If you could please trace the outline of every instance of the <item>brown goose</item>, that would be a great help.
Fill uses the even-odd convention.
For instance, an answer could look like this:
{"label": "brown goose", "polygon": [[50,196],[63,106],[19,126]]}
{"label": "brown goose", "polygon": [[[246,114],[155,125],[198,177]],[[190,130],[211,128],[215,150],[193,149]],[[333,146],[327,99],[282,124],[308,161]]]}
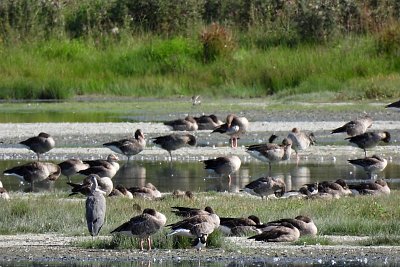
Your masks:
{"label": "brown goose", "polygon": [[126,187],[121,185],[118,185],[113,189],[112,190],[108,196],[111,197],[125,197],[131,199],[133,199],[133,195]]}
{"label": "brown goose", "polygon": [[297,190],[293,190],[285,192],[280,198],[308,198],[313,196],[314,195],[318,194],[318,182],[314,183],[308,184],[306,184],[301,187]]}
{"label": "brown goose", "polygon": [[176,235],[186,236],[188,237],[195,238],[194,242],[194,246],[199,250],[206,246],[206,242],[207,238],[213,231],[219,227],[220,221],[218,215],[216,215],[211,207],[206,207],[205,210],[208,214],[192,216],[176,223],[168,225],[172,231],[167,236]]}
{"label": "brown goose", "polygon": [[247,118],[243,117],[239,117],[233,114],[229,114],[226,119],[226,122],[213,130],[212,133],[217,132],[226,134],[230,136],[230,143],[232,148],[237,148],[238,144],[237,140],[241,137],[240,136],[246,132],[248,128],[249,124]]}
{"label": "brown goose", "polygon": [[216,173],[222,177],[223,176],[228,176],[229,180],[229,184],[231,184],[231,174],[238,171],[241,165],[241,161],[239,157],[237,156],[225,156],[223,157],[219,157],[215,159],[210,159],[202,161],[205,165],[205,169],[212,170]]}
{"label": "brown goose", "polygon": [[165,215],[153,209],[148,208],[144,209],[143,213],[130,219],[128,222],[126,222],[112,231],[110,232],[113,233],[120,234],[124,234],[129,236],[136,237],[140,239],[139,245],[142,251],[144,250],[143,245],[144,239],[147,239],[148,246],[148,250],[151,250],[151,236],[159,231],[166,223],[166,219]]}
{"label": "brown goose", "polygon": [[385,180],[379,179],[377,180],[353,185],[349,185],[350,190],[352,190],[353,194],[357,195],[362,194],[362,195],[366,194],[371,195],[389,195],[390,193],[390,189],[388,185]]}
{"label": "brown goose", "polygon": [[86,199],[86,217],[87,225],[89,232],[91,236],[97,236],[99,233],[103,225],[105,220],[106,206],[106,201],[102,191],[98,189],[97,178],[93,174],[90,178],[90,192]]}
{"label": "brown goose", "polygon": [[198,125],[196,120],[192,116],[188,116],[183,119],[180,119],[169,121],[164,122],[164,125],[170,126],[174,131],[194,131],[198,130]]}
{"label": "brown goose", "polygon": [[36,153],[38,161],[39,161],[39,157],[40,155],[49,151],[55,146],[55,141],[49,134],[42,132],[37,136],[32,137],[20,142],[19,144],[20,144]]}
{"label": "brown goose", "polygon": [[80,171],[89,168],[89,164],[84,163],[82,160],[78,159],[69,159],[67,160],[62,162],[57,165],[61,168],[61,174],[67,177],[69,182],[71,182],[71,181],[70,177],[76,174]]}
{"label": "brown goose", "polygon": [[298,153],[299,151],[307,149],[310,145],[313,145],[317,142],[313,133],[307,133],[303,132],[298,128],[293,128],[291,132],[288,134],[287,138],[291,140],[292,144],[291,148],[296,151],[296,158],[298,163],[299,161],[299,157]]}
{"label": "brown goose", "polygon": [[371,157],[367,157],[359,159],[354,159],[348,160],[349,163],[359,168],[364,170],[367,174],[369,178],[373,179],[377,174],[377,173],[382,171],[386,168],[387,164],[387,160],[378,155],[374,155]]}
{"label": "brown goose", "polygon": [[210,115],[203,115],[199,117],[194,117],[198,125],[198,130],[213,130],[217,127],[223,124],[223,122],[218,119],[216,115],[212,114]]}
{"label": "brown goose", "polygon": [[246,147],[246,152],[257,159],[262,160],[260,161],[268,162],[269,166],[269,174],[271,174],[271,163],[275,162],[284,161],[290,159],[292,143],[291,139],[285,138],[280,145],[272,143],[262,144],[251,145]]}
{"label": "brown goose", "polygon": [[300,236],[308,235],[312,236],[316,236],[318,231],[316,226],[312,219],[309,217],[301,215],[300,215],[293,218],[288,218],[271,221],[263,225],[262,226],[261,230],[263,231],[267,231],[272,228],[280,225],[284,222],[290,223],[291,224],[297,228],[300,232]]}
{"label": "brown goose", "polygon": [[366,149],[376,147],[380,141],[382,141],[386,143],[390,142],[391,136],[389,132],[385,131],[383,132],[368,132],[358,135],[352,137],[346,138],[352,144],[364,150],[365,156],[367,158],[367,154]]}
{"label": "brown goose", "polygon": [[256,180],[251,182],[245,186],[246,187],[242,190],[252,195],[260,196],[263,200],[264,196],[269,197],[267,196],[274,195],[278,192],[284,193],[285,191],[286,186],[283,180],[274,178],[272,177],[261,177]]}
{"label": "brown goose", "polygon": [[145,137],[143,133],[140,129],[137,129],[134,134],[134,138],[123,139],[116,141],[105,143],[102,145],[119,154],[121,154],[127,156],[128,160],[128,161],[135,155],[139,153],[145,149],[146,143]]}
{"label": "brown goose", "polygon": [[347,183],[342,179],[337,179],[335,182],[327,181],[320,182],[318,185],[318,190],[319,194],[324,193],[330,194],[334,197],[347,196],[352,194],[351,190],[348,187]]}
{"label": "brown goose", "polygon": [[61,175],[61,170],[59,166],[53,163],[47,162],[42,162],[36,161],[38,162],[32,162],[6,170],[3,173],[4,175],[15,176],[19,178],[23,182],[27,182],[31,184],[31,189],[33,190],[34,181],[35,182],[46,180],[54,181]]}
{"label": "brown goose", "polygon": [[232,236],[243,236],[248,234],[249,233],[261,233],[261,230],[255,227],[261,225],[260,219],[256,216],[255,215],[251,215],[246,218],[240,217],[238,218],[234,218],[220,217],[220,225],[218,229],[225,235]]}
{"label": "brown goose", "polygon": [[132,193],[133,197],[141,197],[141,198],[153,200],[161,197],[162,196],[159,190],[151,183],[147,183],[144,187],[133,187],[126,189]]}
{"label": "brown goose", "polygon": [[70,196],[81,193],[82,194],[86,196],[90,194],[90,192],[92,184],[92,179],[95,178],[97,182],[98,186],[98,191],[100,191],[106,196],[107,196],[112,192],[113,188],[113,183],[110,177],[100,177],[99,175],[95,174],[90,174],[81,182],[83,183],[77,183],[67,182],[67,184],[71,186],[71,193],[68,195]]}
{"label": "brown goose", "polygon": [[205,209],[204,210],[197,208],[186,207],[174,206],[175,207],[170,207],[175,210],[172,210],[171,212],[178,216],[186,218],[189,217],[200,215],[207,215],[211,213]]}
{"label": "brown goose", "polygon": [[3,186],[2,182],[0,180],[0,199],[9,200],[10,200],[10,196],[6,189]]}
{"label": "brown goose", "polygon": [[346,132],[348,136],[354,136],[359,135],[365,133],[367,129],[371,127],[373,121],[371,117],[367,115],[363,117],[355,120],[353,120],[336,129],[332,130],[331,134],[338,133]]}
{"label": "brown goose", "polygon": [[394,110],[400,111],[400,100],[389,104],[385,106],[385,108],[396,109]]}
{"label": "brown goose", "polygon": [[249,237],[249,239],[255,239],[256,241],[275,242],[291,242],[296,241],[300,238],[300,233],[299,229],[295,227],[295,226],[288,222],[282,222],[281,224],[267,229],[263,232],[260,234]]}
{"label": "brown goose", "polygon": [[172,135],[161,136],[153,138],[153,143],[165,150],[167,150],[170,156],[170,160],[172,163],[172,156],[171,151],[176,150],[183,147],[187,145],[194,146],[196,145],[196,137],[190,134],[170,134]]}
{"label": "brown goose", "polygon": [[85,175],[96,174],[100,176],[101,177],[108,177],[113,178],[119,169],[119,167],[120,167],[118,162],[119,158],[115,155],[111,154],[107,156],[107,160],[101,160],[103,159],[98,160],[82,161],[85,163],[90,165],[90,167],[86,169],[82,170],[81,169],[78,173]]}

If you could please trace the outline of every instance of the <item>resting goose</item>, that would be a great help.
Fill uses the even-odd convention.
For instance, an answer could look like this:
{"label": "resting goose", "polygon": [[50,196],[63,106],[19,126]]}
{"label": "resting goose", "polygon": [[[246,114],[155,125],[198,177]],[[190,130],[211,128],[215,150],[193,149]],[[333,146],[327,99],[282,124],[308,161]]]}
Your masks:
{"label": "resting goose", "polygon": [[316,226],[313,220],[309,217],[301,215],[300,215],[293,218],[288,218],[271,221],[263,225],[262,226],[261,230],[263,231],[267,231],[272,228],[283,224],[284,222],[289,223],[296,227],[300,232],[300,236],[308,235],[312,236],[316,236],[318,231]]}
{"label": "resting goose", "polygon": [[205,209],[204,210],[197,208],[183,207],[177,206],[173,206],[175,207],[170,207],[175,210],[172,210],[171,212],[178,216],[188,218],[186,217],[190,217],[200,215],[207,215],[211,213]]}
{"label": "resting goose", "polygon": [[133,199],[133,195],[126,187],[121,185],[118,185],[113,189],[112,190],[108,196],[111,197],[125,197],[131,199]]}
{"label": "resting goose", "polygon": [[67,160],[57,164],[61,169],[61,174],[67,177],[69,182],[71,182],[71,181],[70,177],[76,174],[80,171],[89,168],[89,164],[84,163],[82,160],[78,159],[69,159]]}
{"label": "resting goose", "polygon": [[256,216],[255,215],[251,215],[246,218],[241,217],[237,218],[232,218],[220,217],[220,223],[219,230],[224,234],[230,236],[242,236],[246,235],[250,233],[254,234],[255,233],[261,233],[261,230],[256,227],[261,225],[260,219]]}
{"label": "resting goose", "polygon": [[348,187],[347,183],[342,179],[337,179],[335,182],[327,181],[320,182],[318,185],[318,190],[319,194],[322,193],[326,193],[333,196],[334,197],[347,196],[352,194],[351,190]]}
{"label": "resting goose", "polygon": [[255,239],[256,241],[275,242],[291,242],[296,241],[300,238],[300,233],[299,229],[295,227],[295,226],[288,222],[282,222],[281,224],[267,229],[260,234],[249,237],[249,239]]}
{"label": "resting goose", "polygon": [[286,186],[283,180],[274,178],[272,177],[262,177],[253,181],[246,185],[244,189],[242,190],[252,195],[259,196],[263,199],[266,195],[267,199],[269,195],[274,195],[275,197],[275,193],[279,192],[284,193],[285,191]]}
{"label": "resting goose", "polygon": [[142,131],[143,130],[137,129],[134,134],[134,138],[123,139],[116,141],[105,143],[102,145],[110,149],[116,153],[121,154],[127,156],[128,160],[128,161],[135,155],[143,151],[146,145],[146,142],[145,137]]}
{"label": "resting goose", "polygon": [[183,119],[179,119],[170,121],[164,122],[164,125],[166,125],[170,127],[175,131],[194,131],[198,130],[198,125],[196,120],[192,116],[188,116]]}
{"label": "resting goose", "polygon": [[173,151],[183,147],[187,145],[191,146],[195,146],[196,144],[196,137],[190,134],[170,134],[172,135],[161,136],[153,138],[153,140],[154,144],[160,147],[165,150],[167,150],[170,156],[170,160],[172,163],[172,156],[171,151]]}
{"label": "resting goose", "polygon": [[248,128],[249,124],[247,118],[243,117],[239,117],[233,114],[229,114],[226,119],[225,123],[215,128],[212,132],[213,133],[215,132],[222,133],[226,134],[230,136],[230,143],[232,148],[237,148],[238,144],[237,140],[241,137],[240,136],[246,132]]}
{"label": "resting goose", "polygon": [[210,159],[202,161],[205,165],[205,167],[204,168],[208,170],[212,170],[216,173],[222,177],[223,176],[228,176],[229,180],[229,184],[231,184],[231,174],[238,171],[241,165],[241,161],[239,157],[237,156],[222,156],[224,157],[219,157],[215,159]]}
{"label": "resting goose", "polygon": [[352,190],[353,194],[357,195],[362,194],[362,195],[366,194],[371,195],[389,195],[390,193],[390,189],[386,181],[382,180],[383,179],[379,179],[377,180],[353,185],[349,185],[350,190]]}
{"label": "resting goose", "polygon": [[348,136],[354,136],[359,135],[365,133],[367,129],[371,127],[373,121],[371,117],[367,115],[365,116],[351,121],[336,129],[332,130],[331,134],[338,133],[346,132]]}
{"label": "resting goose", "polygon": [[143,187],[133,187],[126,189],[132,193],[133,197],[140,197],[146,199],[153,200],[159,198],[161,198],[161,193],[153,184],[149,182]]}
{"label": "resting goose", "polygon": [[213,130],[217,127],[223,124],[223,122],[218,119],[216,115],[212,114],[210,115],[203,115],[199,117],[194,117],[198,125],[198,130]]}
{"label": "resting goose", "polygon": [[118,162],[119,158],[115,155],[113,154],[109,154],[106,161],[102,159],[96,160],[92,160],[82,161],[85,163],[90,165],[90,167],[86,169],[79,171],[78,173],[85,175],[96,174],[100,176],[101,177],[108,177],[113,178],[119,169],[119,167],[120,167]]}
{"label": "resting goose", "polygon": [[380,141],[382,141],[386,143],[390,142],[391,136],[389,132],[385,131],[383,132],[368,132],[358,135],[352,137],[346,138],[352,144],[364,150],[365,156],[367,158],[367,154],[366,149],[376,147]]}
{"label": "resting goose", "polygon": [[37,136],[32,137],[18,143],[31,150],[37,154],[37,159],[39,162],[39,157],[40,155],[49,151],[55,147],[55,141],[49,134],[42,132]]}

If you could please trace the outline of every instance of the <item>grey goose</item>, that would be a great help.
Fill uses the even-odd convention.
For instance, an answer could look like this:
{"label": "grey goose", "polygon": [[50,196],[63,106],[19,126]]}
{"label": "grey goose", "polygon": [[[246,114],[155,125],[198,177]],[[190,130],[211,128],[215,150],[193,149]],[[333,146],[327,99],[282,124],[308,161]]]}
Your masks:
{"label": "grey goose", "polygon": [[243,190],[244,191],[252,195],[259,196],[263,199],[265,197],[269,198],[268,197],[272,195],[275,197],[275,194],[279,193],[283,194],[286,190],[286,186],[283,180],[271,177],[261,177],[247,184]]}
{"label": "grey goose", "polygon": [[371,127],[373,121],[371,117],[367,115],[365,116],[351,121],[347,123],[342,126],[331,131],[331,134],[338,133],[343,133],[341,132],[347,133],[348,136],[354,136],[359,135],[365,133],[367,129]]}
{"label": "grey goose", "polygon": [[55,141],[49,134],[42,132],[37,136],[32,137],[20,142],[19,144],[20,144],[36,153],[37,157],[38,162],[39,160],[40,154],[46,153],[55,147]]}
{"label": "grey goose", "polygon": [[314,222],[310,217],[302,215],[300,215],[293,218],[287,218],[275,220],[262,225],[261,228],[262,231],[267,231],[272,228],[280,225],[285,222],[289,223],[296,227],[300,232],[300,236],[310,235],[311,236],[316,236],[318,231],[316,226]]}
{"label": "grey goose", "polygon": [[249,234],[250,233],[254,234],[257,233],[261,233],[261,230],[256,227],[262,225],[259,218],[255,215],[251,215],[247,217],[229,218],[231,217],[220,217],[220,224],[219,229],[224,235],[233,236],[244,236]]}
{"label": "grey goose", "polygon": [[249,126],[249,123],[246,117],[239,117],[233,114],[229,114],[226,119],[225,123],[215,128],[212,132],[212,133],[216,132],[229,135],[230,137],[230,143],[232,148],[237,148],[238,146],[238,140],[242,134],[246,133],[247,130]]}
{"label": "grey goose", "polygon": [[150,183],[146,183],[146,185],[142,187],[131,187],[126,190],[130,191],[132,193],[133,197],[138,197],[150,200],[161,198],[161,193],[153,184],[149,182]]}
{"label": "grey goose", "polygon": [[256,241],[273,242],[291,242],[296,241],[298,240],[300,236],[300,232],[298,228],[297,228],[292,224],[288,222],[283,222],[278,225],[273,227],[268,228],[260,234],[259,234],[249,237],[249,239],[255,239]]}
{"label": "grey goose", "polygon": [[120,167],[118,162],[119,158],[115,155],[113,154],[109,154],[106,161],[102,159],[96,160],[90,160],[82,161],[86,164],[89,164],[90,166],[89,168],[82,170],[81,169],[78,173],[85,175],[96,174],[100,176],[101,177],[108,177],[113,178],[119,169],[119,167]]}
{"label": "grey goose", "polygon": [[217,116],[213,114],[209,115],[203,115],[199,117],[194,117],[194,118],[196,121],[198,126],[198,130],[213,130],[219,126],[223,124],[223,122],[217,118]]}
{"label": "grey goose", "polygon": [[194,135],[188,134],[171,134],[169,135],[161,136],[153,138],[153,142],[156,146],[160,147],[165,150],[167,150],[170,156],[170,160],[172,163],[172,156],[171,151],[173,151],[179,149],[188,145],[191,146],[195,146],[196,144],[196,139]]}
{"label": "grey goose", "polygon": [[128,160],[128,161],[135,155],[143,151],[146,145],[146,142],[145,137],[142,131],[143,130],[137,129],[134,134],[134,138],[123,139],[116,141],[105,143],[104,142],[103,146],[108,148],[114,152],[120,154],[127,156]]}
{"label": "grey goose", "polygon": [[391,136],[389,132],[385,131],[382,132],[368,132],[358,135],[352,137],[346,138],[351,144],[360,148],[364,150],[365,157],[367,156],[367,152],[366,149],[373,148],[377,146],[379,142],[384,141],[382,142],[389,143],[391,139]]}
{"label": "grey goose", "polygon": [[378,179],[374,181],[365,182],[357,184],[349,185],[350,190],[352,190],[353,194],[356,195],[389,195],[391,190],[390,189],[387,183],[387,182],[382,179]]}
{"label": "grey goose", "polygon": [[61,174],[67,177],[68,181],[71,182],[71,181],[70,177],[78,173],[79,171],[84,170],[90,167],[90,165],[86,163],[79,159],[69,159],[59,163],[58,164],[58,165],[61,169]]}
{"label": "grey goose", "polygon": [[92,185],[92,178],[96,179],[97,183],[97,191],[103,192],[102,193],[106,196],[107,196],[112,192],[113,188],[113,183],[110,177],[100,177],[99,175],[95,174],[91,174],[86,177],[85,177],[81,183],[77,183],[67,182],[67,184],[71,186],[71,193],[68,195],[71,196],[77,194],[82,194],[86,196],[90,194]]}
{"label": "grey goose", "polygon": [[205,169],[214,171],[216,173],[222,177],[223,176],[227,176],[229,180],[229,184],[231,184],[231,174],[238,171],[239,170],[241,165],[241,161],[239,157],[234,155],[230,155],[232,156],[227,156],[219,157],[214,159],[210,159],[202,161],[205,165]]}
{"label": "grey goose", "polygon": [[379,172],[383,171],[386,168],[387,164],[387,160],[382,157],[377,155],[373,155],[372,157],[368,157],[357,159],[352,159],[348,160],[349,163],[365,171],[367,174],[369,178],[373,179],[375,175]]}
{"label": "grey goose", "polygon": [[198,130],[198,125],[196,120],[191,116],[187,116],[183,119],[180,119],[169,121],[164,122],[164,125],[166,125],[172,128],[172,130],[177,131],[194,131]]}
{"label": "grey goose", "polygon": [[292,144],[291,148],[295,151],[296,155],[297,162],[299,162],[299,157],[298,152],[302,150],[306,150],[309,146],[314,145],[315,145],[316,141],[315,137],[313,133],[306,133],[302,131],[301,132],[299,128],[293,128],[291,132],[288,134],[287,138],[291,140]]}

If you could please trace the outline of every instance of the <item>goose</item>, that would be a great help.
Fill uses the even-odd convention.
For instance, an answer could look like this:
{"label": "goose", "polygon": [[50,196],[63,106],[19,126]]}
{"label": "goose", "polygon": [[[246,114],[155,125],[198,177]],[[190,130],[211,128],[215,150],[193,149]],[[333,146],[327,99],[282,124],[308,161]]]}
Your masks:
{"label": "goose", "polygon": [[252,195],[259,196],[263,199],[265,195],[266,196],[275,195],[276,192],[280,192],[284,193],[285,191],[286,186],[283,180],[274,178],[272,177],[261,177],[247,184],[243,190],[244,191]]}
{"label": "goose", "polygon": [[350,190],[352,190],[353,194],[357,195],[362,194],[362,195],[366,194],[371,195],[389,195],[390,193],[390,189],[387,183],[387,182],[382,179],[377,179],[376,181],[372,181],[353,185],[349,185]]}
{"label": "goose", "polygon": [[359,168],[364,170],[367,174],[369,178],[373,179],[377,174],[377,173],[382,171],[386,168],[387,164],[387,160],[378,155],[374,155],[371,157],[367,157],[359,159],[352,159],[348,160],[349,163]]}
{"label": "goose", "polygon": [[122,139],[120,140],[107,143],[104,143],[103,146],[108,148],[114,152],[120,154],[127,156],[128,160],[128,161],[135,155],[143,151],[146,145],[146,142],[145,137],[142,131],[143,130],[137,129],[134,134],[134,138]]}
{"label": "goose", "polygon": [[175,206],[170,208],[174,209],[171,212],[178,216],[188,218],[186,217],[190,217],[200,215],[208,215],[211,213],[205,209],[194,208],[188,207]]}
{"label": "goose", "polygon": [[382,141],[386,143],[390,142],[391,136],[389,132],[385,131],[383,132],[368,132],[358,135],[352,137],[346,138],[347,141],[348,139],[350,143],[364,150],[365,156],[367,158],[367,154],[366,149],[376,147],[380,141]]}
{"label": "goose", "polygon": [[6,189],[3,186],[2,182],[0,180],[0,199],[9,200],[10,200],[10,196]]}
{"label": "goose", "polygon": [[106,201],[102,191],[98,188],[97,179],[93,174],[90,178],[90,192],[86,199],[86,217],[87,225],[90,235],[93,237],[98,235],[103,225],[105,220],[106,206]]}
{"label": "goose", "polygon": [[326,193],[331,195],[336,198],[336,197],[352,195],[352,193],[347,184],[343,179],[337,179],[335,182],[327,181],[320,182],[318,185],[318,190],[319,194],[322,193]]}
{"label": "goose", "polygon": [[249,237],[248,239],[255,239],[256,241],[275,242],[291,242],[296,241],[300,238],[300,233],[299,229],[295,227],[295,226],[288,222],[282,222],[282,223],[276,226],[267,229],[260,234]]}
{"label": "goose", "polygon": [[297,190],[293,190],[285,192],[280,198],[308,198],[318,194],[318,182],[314,183],[308,184],[306,184],[302,186]]}
{"label": "goose", "polygon": [[298,151],[304,150],[308,148],[310,145],[314,145],[316,141],[315,137],[313,133],[307,133],[303,132],[298,128],[293,128],[291,132],[288,134],[287,138],[291,140],[292,144],[291,148],[295,151],[296,155],[297,163],[299,162],[299,158]]}
{"label": "goose", "polygon": [[165,215],[155,210],[150,208],[143,209],[143,213],[137,216],[133,217],[128,221],[124,223],[112,231],[111,230],[111,234],[122,234],[130,236],[140,238],[139,245],[142,251],[144,250],[143,244],[145,239],[147,238],[148,250],[151,250],[151,236],[159,231],[166,223],[167,219]]}
{"label": "goose", "polygon": [[125,197],[131,199],[133,199],[133,195],[126,187],[121,185],[118,185],[113,189],[112,190],[108,196],[111,197]]}
{"label": "goose", "polygon": [[196,137],[190,134],[170,134],[172,135],[161,136],[153,138],[153,143],[165,150],[167,150],[170,156],[170,160],[172,163],[172,156],[171,151],[176,150],[183,147],[187,145],[191,146],[195,146],[196,144]]}
{"label": "goose", "polygon": [[388,108],[396,110],[396,111],[400,111],[400,100],[389,104],[384,107],[387,108]]}
{"label": "goose", "polygon": [[225,235],[230,236],[243,236],[248,234],[249,233],[261,233],[261,230],[256,228],[256,226],[260,226],[261,224],[260,220],[257,216],[253,215],[251,215],[246,218],[240,217],[238,218],[234,218],[220,217],[220,225],[218,229]]}
{"label": "goose", "polygon": [[300,232],[300,236],[310,235],[311,236],[316,236],[318,231],[316,226],[314,222],[311,218],[307,216],[300,215],[293,218],[286,218],[273,221],[271,221],[263,225],[262,226],[261,230],[263,231],[267,231],[272,228],[280,225],[285,222],[291,224],[296,227],[299,231]]}
{"label": "goose", "polygon": [[249,125],[247,118],[243,117],[239,117],[233,114],[229,114],[226,119],[225,123],[215,128],[212,132],[213,133],[215,132],[222,133],[226,134],[230,136],[230,143],[232,148],[237,148],[238,144],[237,140],[239,139],[242,134],[246,133],[247,130]]}
{"label": "goose", "polygon": [[89,168],[89,164],[84,163],[82,160],[78,159],[69,159],[67,160],[57,164],[61,169],[61,174],[67,177],[68,181],[71,182],[71,181],[70,177],[76,174],[80,171]]}
{"label": "goose", "polygon": [[161,198],[162,195],[161,194],[159,190],[151,183],[147,183],[144,187],[133,187],[126,189],[132,193],[133,197],[140,197],[146,199],[154,200],[155,199]]}
{"label": "goose", "polygon": [[196,121],[198,126],[198,130],[213,130],[217,127],[223,124],[223,122],[218,119],[216,115],[212,114],[210,115],[203,115],[199,117],[194,117],[194,118]]}
{"label": "goose", "polygon": [[204,209],[210,214],[196,215],[177,222],[173,224],[168,225],[172,231],[166,235],[168,236],[175,235],[179,235],[194,238],[193,246],[199,250],[205,247],[206,245],[207,238],[214,230],[218,228],[220,224],[220,220],[212,208],[208,206]]}
{"label": "goose", "polygon": [[193,192],[189,190],[185,191],[184,191],[177,189],[172,192],[172,196],[176,198],[183,198],[194,199],[195,197]]}
{"label": "goose", "polygon": [[371,117],[367,115],[365,116],[351,121],[347,123],[342,126],[331,131],[331,134],[338,133],[346,132],[348,136],[354,136],[359,135],[365,133],[367,129],[371,127],[373,121]]}
{"label": "goose", "polygon": [[251,145],[246,147],[246,152],[257,159],[266,162],[268,162],[269,166],[269,174],[271,174],[272,166],[271,168],[271,163],[275,162],[284,161],[290,159],[292,142],[291,139],[284,138],[281,145],[276,144],[272,143]]}
{"label": "goose", "polygon": [[78,173],[85,175],[96,174],[100,176],[101,177],[108,177],[113,178],[119,169],[119,167],[120,167],[118,162],[119,158],[115,155],[113,154],[109,154],[106,161],[102,159],[96,160],[90,160],[82,161],[86,164],[89,164],[90,166],[89,168],[82,170],[81,169]]}
{"label": "goose", "polygon": [[39,160],[40,154],[46,153],[55,147],[55,141],[49,134],[42,132],[37,136],[31,137],[26,140],[22,141],[19,143],[28,149],[31,150],[36,153],[38,162]]}
{"label": "goose", "polygon": [[241,161],[239,157],[234,155],[232,156],[227,156],[219,157],[215,159],[210,159],[202,161],[205,165],[205,167],[204,168],[208,170],[212,170],[216,173],[222,177],[223,176],[228,176],[229,180],[229,184],[231,184],[231,174],[238,171],[241,165]]}
{"label": "goose", "polygon": [[170,121],[164,122],[164,125],[166,125],[170,127],[175,131],[194,131],[198,130],[198,125],[196,120],[192,116],[188,116],[183,119],[179,119]]}
{"label": "goose", "polygon": [[31,189],[33,190],[34,183],[45,180],[54,181],[60,176],[61,170],[59,166],[53,163],[47,162],[43,162],[35,161],[37,162],[32,162],[22,165],[14,167],[10,169],[4,171],[3,174],[7,176],[15,176],[19,178],[23,182],[27,182],[31,184]]}
{"label": "goose", "polygon": [[68,185],[72,186],[71,191],[72,192],[68,195],[71,196],[80,193],[86,196],[90,194],[91,190],[92,182],[91,182],[93,178],[96,179],[97,184],[98,188],[97,191],[101,191],[105,196],[107,196],[112,192],[113,188],[113,183],[110,177],[100,177],[99,175],[95,174],[90,174],[81,182],[83,183],[77,183],[67,182]]}

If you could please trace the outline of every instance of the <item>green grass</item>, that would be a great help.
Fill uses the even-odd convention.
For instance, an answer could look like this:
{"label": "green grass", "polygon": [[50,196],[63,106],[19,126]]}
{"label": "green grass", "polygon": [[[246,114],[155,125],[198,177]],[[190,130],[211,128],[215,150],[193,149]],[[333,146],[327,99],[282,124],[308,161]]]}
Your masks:
{"label": "green grass", "polygon": [[[307,215],[314,219],[320,235],[341,235],[368,236],[372,237],[379,236],[387,237],[378,240],[383,244],[397,242],[394,237],[400,236],[400,227],[397,222],[400,214],[397,204],[400,200],[400,192],[394,190],[389,197],[374,197],[370,196],[352,197],[330,200],[298,200],[292,199],[266,201],[261,199],[233,194],[223,194],[214,192],[206,193],[198,193],[196,200],[190,200],[169,198],[159,201],[151,201],[139,199],[132,200],[126,199],[107,199],[107,207],[106,222],[100,234],[104,236],[108,236],[109,232],[138,213],[135,209],[134,204],[138,204],[143,208],[150,207],[164,213],[168,219],[167,223],[173,223],[180,219],[170,211],[170,206],[187,206],[203,208],[207,205],[211,205],[220,216],[247,216],[251,214],[258,215],[263,222],[288,217],[294,217],[300,214]],[[28,194],[24,196],[13,194],[11,201],[2,203],[2,215],[0,219],[0,234],[39,233],[56,233],[71,236],[89,236],[86,226],[84,214],[84,198],[68,198],[66,193],[57,192],[40,195]],[[138,241],[123,237],[105,237],[100,240],[96,239],[78,243],[84,247],[111,248],[138,248]],[[166,229],[154,236],[154,246],[162,248],[185,248],[190,246],[190,240],[166,237]],[[327,239],[320,237],[314,238],[302,238],[295,244],[331,244]],[[218,233],[209,237],[210,246],[219,247],[223,246],[222,238]],[[371,239],[371,243],[378,243],[378,241]]]}

